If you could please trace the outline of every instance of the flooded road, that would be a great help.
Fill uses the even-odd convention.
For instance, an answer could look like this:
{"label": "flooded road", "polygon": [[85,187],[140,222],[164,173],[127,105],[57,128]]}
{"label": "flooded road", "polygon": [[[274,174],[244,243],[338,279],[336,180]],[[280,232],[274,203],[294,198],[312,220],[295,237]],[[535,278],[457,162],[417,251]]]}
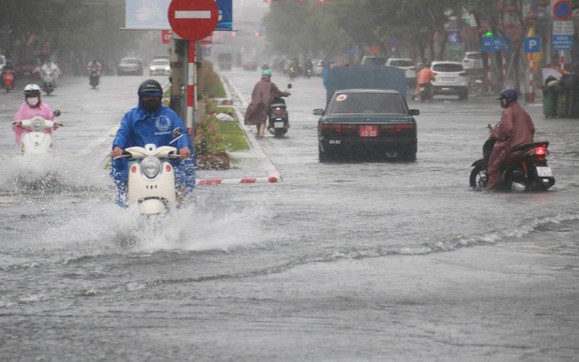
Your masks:
{"label": "flooded road", "polygon": [[[537,127],[537,138],[551,141],[549,161],[558,183],[547,193],[488,193],[471,191],[467,184],[471,163],[480,157],[488,123],[494,123],[501,117],[499,103],[489,98],[460,102],[450,98],[426,104],[410,101],[410,108],[419,108],[417,162],[318,163],[315,108],[323,108],[325,95],[319,78],[293,80],[292,96],[287,100],[291,126],[287,138],[259,140],[261,147],[283,177],[283,183],[198,187],[192,204],[156,221],[147,220],[112,205],[112,186],[103,164],[115,127],[125,111],[136,103],[136,89],[143,77],[104,77],[98,91],[91,90],[84,78],[65,78],[53,96],[43,98],[62,111],[61,121],[67,125],[55,133],[56,158],[38,165],[23,165],[16,153],[9,122],[21,100],[21,93],[2,94],[1,115],[6,124],[0,135],[4,171],[0,177],[0,277],[0,354],[7,360],[75,361],[80,360],[196,360],[300,361],[419,360],[498,360],[565,361],[575,359],[579,349],[578,263],[579,251],[578,120],[543,119],[540,105],[526,105]],[[237,105],[243,109],[260,74],[236,70],[223,73],[243,102]],[[272,79],[281,89],[288,80],[276,73]]]}

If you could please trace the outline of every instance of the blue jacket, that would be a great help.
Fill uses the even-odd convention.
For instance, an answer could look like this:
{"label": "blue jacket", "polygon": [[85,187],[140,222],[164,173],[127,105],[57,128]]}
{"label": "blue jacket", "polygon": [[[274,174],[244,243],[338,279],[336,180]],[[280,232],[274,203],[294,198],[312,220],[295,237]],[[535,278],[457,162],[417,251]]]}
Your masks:
{"label": "blue jacket", "polygon": [[[186,184],[189,190],[195,185],[194,162],[194,157],[192,144],[187,134],[185,125],[176,113],[168,107],[162,105],[160,109],[153,113],[146,112],[140,105],[133,108],[125,114],[122,120],[113,143],[113,147],[118,146],[123,149],[134,146],[138,146],[142,147],[148,144],[154,144],[158,147],[167,145],[173,140],[172,133],[173,129],[177,128],[181,128],[185,135],[171,145],[178,149],[189,147],[191,151],[191,158],[183,161],[175,160],[170,161],[175,167],[176,175],[178,182]],[[116,181],[126,182],[128,175],[128,161],[125,159],[118,159],[112,161],[111,174]]]}

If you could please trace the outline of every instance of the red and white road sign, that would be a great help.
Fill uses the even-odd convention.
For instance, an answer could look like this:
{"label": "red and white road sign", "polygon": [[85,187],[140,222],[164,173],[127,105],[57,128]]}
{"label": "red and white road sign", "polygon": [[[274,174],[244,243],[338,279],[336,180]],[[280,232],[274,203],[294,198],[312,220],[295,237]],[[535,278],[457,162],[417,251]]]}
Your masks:
{"label": "red and white road sign", "polygon": [[169,30],[162,30],[161,35],[161,42],[164,44],[169,44],[172,38],[172,32]]}
{"label": "red and white road sign", "polygon": [[197,41],[206,37],[212,33],[217,25],[218,21],[219,13],[218,7],[215,0],[172,0],[168,9],[168,16],[169,22],[173,31],[182,38],[191,41]]}

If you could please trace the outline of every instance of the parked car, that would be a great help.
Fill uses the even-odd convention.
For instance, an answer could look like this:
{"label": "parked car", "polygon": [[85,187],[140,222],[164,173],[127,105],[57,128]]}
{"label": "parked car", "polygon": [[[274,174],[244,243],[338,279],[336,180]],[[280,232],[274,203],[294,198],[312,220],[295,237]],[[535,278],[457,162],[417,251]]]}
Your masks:
{"label": "parked car", "polygon": [[462,65],[460,62],[448,61],[433,61],[431,64],[431,69],[435,75],[435,79],[433,82],[433,95],[457,95],[462,100],[468,99],[468,92],[469,78]]}
{"label": "parked car", "polygon": [[420,114],[419,110],[409,109],[404,99],[398,91],[394,90],[370,89],[343,89],[334,92],[327,105],[326,109],[315,109],[313,113],[320,116],[318,123],[318,137],[319,161],[324,162],[340,158],[356,158],[366,156],[374,158],[399,158],[405,160],[412,161],[416,160],[417,146],[417,128],[414,116]]}
{"label": "parked car", "polygon": [[404,70],[407,83],[408,87],[414,87],[416,84],[417,74],[416,70],[416,66],[413,61],[409,58],[388,58],[385,65],[398,68]]}
{"label": "parked car", "polygon": [[465,71],[470,72],[475,72],[482,71],[483,67],[482,54],[478,51],[470,51],[465,53],[464,57],[461,62],[462,65]]}
{"label": "parked car", "polygon": [[144,69],[143,62],[140,58],[134,57],[126,57],[122,58],[117,67],[117,75],[121,76],[130,74],[135,75],[143,75]]}
{"label": "parked car", "polygon": [[170,60],[167,58],[158,58],[151,61],[149,68],[149,75],[171,75],[171,67]]}
{"label": "parked car", "polygon": [[381,65],[385,65],[386,59],[385,57],[381,56],[374,56],[368,55],[363,57],[360,63],[361,64]]}

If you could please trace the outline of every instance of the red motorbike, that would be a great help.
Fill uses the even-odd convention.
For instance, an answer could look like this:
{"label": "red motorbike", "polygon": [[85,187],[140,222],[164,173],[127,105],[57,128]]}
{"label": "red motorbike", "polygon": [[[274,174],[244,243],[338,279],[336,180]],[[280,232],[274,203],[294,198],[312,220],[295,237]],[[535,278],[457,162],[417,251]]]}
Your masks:
{"label": "red motorbike", "polygon": [[2,85],[4,89],[5,87],[6,92],[8,92],[14,88],[15,77],[15,73],[14,71],[10,69],[11,70],[4,70],[2,73]]}

